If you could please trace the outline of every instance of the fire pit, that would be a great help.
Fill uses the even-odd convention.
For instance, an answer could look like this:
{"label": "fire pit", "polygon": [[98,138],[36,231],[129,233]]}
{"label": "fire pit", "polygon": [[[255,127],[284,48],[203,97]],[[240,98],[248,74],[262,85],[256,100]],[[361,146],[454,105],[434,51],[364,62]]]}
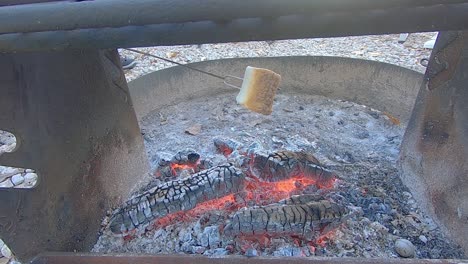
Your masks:
{"label": "fire pit", "polygon": [[163,253],[182,253],[207,255],[377,257],[396,257],[395,241],[405,238],[412,243],[405,248],[413,256],[421,258],[463,258],[462,250],[441,232],[436,223],[422,211],[400,179],[397,164],[400,145],[422,77],[416,72],[383,63],[331,57],[282,57],[272,58],[222,60],[197,63],[195,67],[214,72],[232,72],[239,75],[247,65],[261,66],[281,73],[284,79],[271,116],[262,116],[248,111],[235,104],[235,93],[226,89],[218,82],[179,67],[158,71],[129,83],[151,166],[152,180],[123,205],[110,213],[103,223],[102,233],[93,251],[98,252]]}

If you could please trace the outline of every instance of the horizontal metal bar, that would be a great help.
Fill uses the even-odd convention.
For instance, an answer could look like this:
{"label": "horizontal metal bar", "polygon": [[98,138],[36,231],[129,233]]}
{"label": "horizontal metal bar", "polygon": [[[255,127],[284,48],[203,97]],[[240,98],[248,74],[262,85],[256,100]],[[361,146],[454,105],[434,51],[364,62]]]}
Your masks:
{"label": "horizontal metal bar", "polygon": [[89,28],[117,27],[169,23],[180,23],[204,21],[224,21],[239,18],[266,17],[274,17],[287,15],[300,14],[320,13],[340,10],[390,9],[395,8],[428,7],[436,5],[467,3],[466,0],[331,0],[244,0],[237,1],[227,0],[202,0],[198,1],[176,0],[118,0],[104,1],[65,2],[57,2],[4,7],[0,8],[0,34],[82,29]]}
{"label": "horizontal metal bar", "polygon": [[42,3],[46,2],[61,1],[59,0],[0,0],[0,6],[17,5],[27,4]]}
{"label": "horizontal metal bar", "polygon": [[410,259],[390,258],[386,259],[380,258],[333,258],[313,257],[309,258],[287,257],[259,257],[249,258],[241,256],[210,257],[194,255],[151,255],[107,254],[103,255],[87,253],[50,253],[36,257],[30,264],[61,264],[65,263],[70,264],[104,264],[108,263],[117,264],[125,264],[132,263],[147,264],[151,263],[164,264],[178,264],[182,263],[203,264],[281,264],[285,263],[292,264],[462,264],[468,262],[461,260],[444,260]]}
{"label": "horizontal metal bar", "polygon": [[56,50],[70,48],[116,48],[154,46],[231,42],[262,40],[322,37],[330,37],[377,34],[422,32],[427,31],[454,30],[468,29],[468,4],[454,4],[450,5],[386,10],[346,11],[336,12],[313,15],[300,15],[280,17],[275,19],[263,19],[259,18],[239,19],[224,23],[217,23],[208,21],[178,24],[168,24],[141,26],[131,26],[119,28],[88,29],[68,31],[6,34],[0,35],[0,52],[48,50]]}

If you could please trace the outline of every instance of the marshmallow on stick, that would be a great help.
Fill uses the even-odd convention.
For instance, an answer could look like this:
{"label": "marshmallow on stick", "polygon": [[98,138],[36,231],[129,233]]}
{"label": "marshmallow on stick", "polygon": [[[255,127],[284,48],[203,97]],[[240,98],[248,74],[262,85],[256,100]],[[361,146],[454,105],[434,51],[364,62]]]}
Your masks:
{"label": "marshmallow on stick", "polygon": [[236,98],[237,102],[252,111],[269,116],[272,112],[273,102],[281,80],[281,76],[273,71],[266,69],[247,66],[240,91]]}

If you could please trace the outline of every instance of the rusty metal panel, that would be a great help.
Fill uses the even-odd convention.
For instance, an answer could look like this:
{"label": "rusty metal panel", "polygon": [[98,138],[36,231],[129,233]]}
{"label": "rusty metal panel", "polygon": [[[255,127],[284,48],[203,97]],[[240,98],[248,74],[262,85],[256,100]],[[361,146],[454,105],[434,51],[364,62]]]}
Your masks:
{"label": "rusty metal panel", "polygon": [[33,189],[0,189],[0,236],[10,247],[19,260],[25,261],[46,250],[62,251],[89,250],[96,240],[101,220],[106,210],[122,201],[136,186],[147,171],[147,163],[143,143],[132,103],[116,51],[80,50],[62,52],[0,54],[0,129],[9,131],[17,137],[17,150],[0,156],[0,165],[35,169],[39,175],[38,185]]}
{"label": "rusty metal panel", "polygon": [[389,259],[357,258],[335,258],[313,257],[309,258],[287,257],[258,257],[250,258],[239,256],[220,257],[216,258],[194,255],[156,255],[152,256],[144,255],[133,255],[113,254],[99,255],[95,254],[51,253],[39,256],[33,260],[31,264],[61,264],[65,263],[70,264],[104,264],[108,263],[117,264],[127,264],[131,263],[148,264],[152,263],[163,264],[177,264],[181,263],[204,264],[282,264],[286,263],[291,264],[459,264],[468,263],[467,261],[459,260],[437,260],[415,259],[403,259],[399,258]]}
{"label": "rusty metal panel", "polygon": [[402,172],[402,179],[411,190],[421,205],[440,223],[442,228],[468,252],[468,116],[468,31],[440,32],[433,52],[431,56],[425,78],[415,103],[415,107],[402,143],[400,160]]}

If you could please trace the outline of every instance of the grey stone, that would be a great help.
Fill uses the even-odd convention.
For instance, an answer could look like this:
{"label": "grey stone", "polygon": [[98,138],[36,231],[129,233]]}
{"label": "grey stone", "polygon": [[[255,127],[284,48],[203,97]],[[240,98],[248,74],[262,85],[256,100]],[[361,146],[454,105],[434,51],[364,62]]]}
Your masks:
{"label": "grey stone", "polygon": [[414,257],[415,255],[415,247],[409,240],[405,239],[397,239],[395,243],[395,251],[402,257],[407,258]]}
{"label": "grey stone", "polygon": [[248,257],[254,257],[258,256],[258,253],[256,249],[252,248],[248,248],[245,253],[245,256]]}

